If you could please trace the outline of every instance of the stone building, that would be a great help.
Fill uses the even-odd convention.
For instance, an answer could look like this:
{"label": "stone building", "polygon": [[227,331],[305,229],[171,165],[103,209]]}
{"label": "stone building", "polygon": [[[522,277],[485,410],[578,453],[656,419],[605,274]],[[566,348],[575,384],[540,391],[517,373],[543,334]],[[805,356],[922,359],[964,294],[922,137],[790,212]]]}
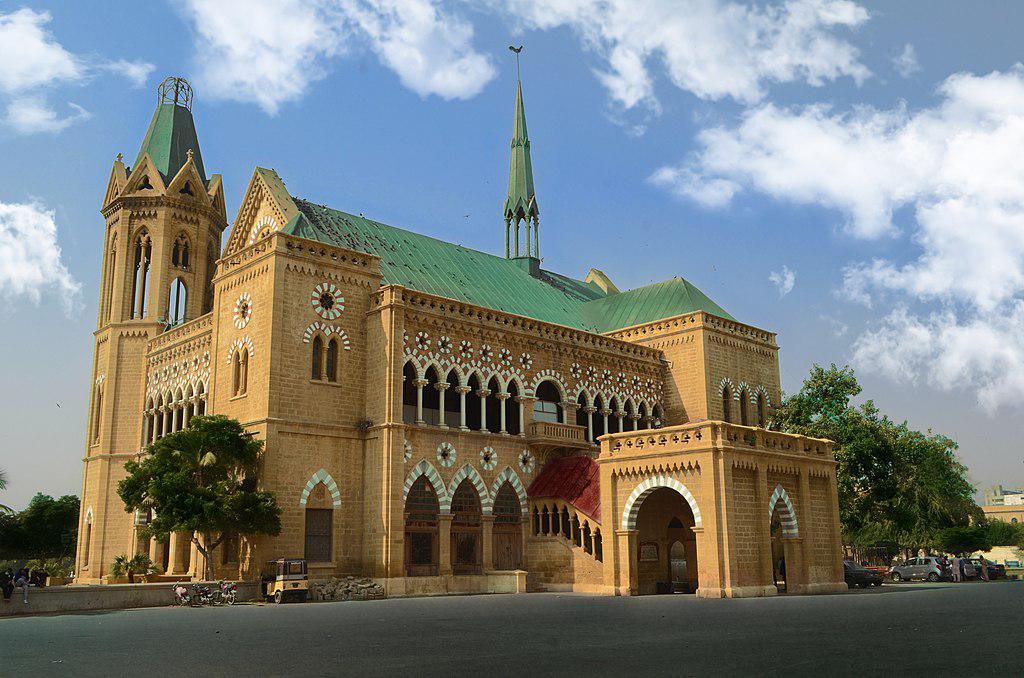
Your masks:
{"label": "stone building", "polygon": [[282,556],[308,558],[312,578],[351,574],[378,578],[391,596],[482,591],[571,590],[618,594],[689,591],[708,597],[773,595],[783,559],[790,592],[830,591],[843,587],[834,457],[829,442],[765,430],[765,424],[781,395],[776,335],[738,321],[682,277],[624,292],[596,267],[580,280],[541,268],[539,214],[521,87],[517,86],[507,199],[504,204],[505,256],[475,251],[296,197],[273,170],[256,167],[222,250],[228,224],[221,178],[204,167],[192,114],[192,91],[185,81],[169,77],[159,88],[158,105],[133,166],[116,159],[101,210],[105,220],[103,271],[84,472],[77,576],[81,582],[103,581],[116,554],[146,551],[168,575],[193,575],[202,568],[189,534],[174,534],[163,544],[137,537],[148,516],[127,514],[115,491],[126,460],[143,454],[146,445],[204,413],[228,414],[266,442],[261,481],[281,505],[283,529],[277,538],[229,535],[215,565],[223,576],[253,578],[263,561]]}

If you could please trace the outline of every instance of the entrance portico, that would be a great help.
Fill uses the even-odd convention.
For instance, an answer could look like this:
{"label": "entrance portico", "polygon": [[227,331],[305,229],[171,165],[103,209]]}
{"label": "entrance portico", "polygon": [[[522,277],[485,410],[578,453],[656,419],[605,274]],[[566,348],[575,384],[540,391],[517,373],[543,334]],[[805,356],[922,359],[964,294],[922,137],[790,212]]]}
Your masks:
{"label": "entrance portico", "polygon": [[[778,559],[783,559],[789,593],[819,593],[844,590],[834,457],[831,442],[720,422],[703,422],[662,429],[616,434],[602,437],[600,458],[602,524],[616,527],[614,544],[604,562],[605,590],[622,596],[695,589],[700,597],[746,597],[775,595]],[[773,516],[777,527],[772,535]]]}

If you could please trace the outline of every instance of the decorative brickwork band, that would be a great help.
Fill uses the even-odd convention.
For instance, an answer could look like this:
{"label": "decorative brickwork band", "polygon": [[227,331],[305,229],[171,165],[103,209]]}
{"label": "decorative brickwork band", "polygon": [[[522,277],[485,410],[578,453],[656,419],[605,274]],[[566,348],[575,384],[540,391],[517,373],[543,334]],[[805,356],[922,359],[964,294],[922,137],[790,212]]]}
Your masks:
{"label": "decorative brickwork band", "polygon": [[338,486],[331,475],[325,470],[321,468],[313,474],[307,483],[302,493],[299,504],[302,508],[306,506],[310,492],[321,482],[323,482],[332,495],[333,507],[338,508],[341,506],[340,493]]}
{"label": "decorative brickwork band", "polygon": [[655,490],[663,487],[675,490],[682,496],[691,508],[694,518],[694,527],[702,527],[701,513],[697,503],[690,491],[679,481],[663,475],[657,475],[649,478],[638,485],[631,494],[626,502],[622,518],[622,530],[635,530],[638,513],[645,498]]}
{"label": "decorative brickwork band", "polygon": [[775,489],[770,499],[768,509],[768,517],[770,522],[776,507],[781,502],[780,510],[781,528],[784,537],[794,538],[798,538],[799,536],[796,514],[789,496],[785,489],[780,484]]}

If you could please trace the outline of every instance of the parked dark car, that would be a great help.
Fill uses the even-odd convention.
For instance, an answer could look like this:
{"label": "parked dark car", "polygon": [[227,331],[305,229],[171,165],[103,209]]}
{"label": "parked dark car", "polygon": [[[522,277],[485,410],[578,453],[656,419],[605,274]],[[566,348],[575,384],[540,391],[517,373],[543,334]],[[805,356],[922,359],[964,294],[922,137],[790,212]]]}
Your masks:
{"label": "parked dark car", "polygon": [[[991,580],[1006,577],[1005,566],[995,564],[987,560],[988,578]],[[982,568],[982,561],[978,558],[972,558],[967,561],[974,566],[976,577],[981,578]]]}
{"label": "parked dark car", "polygon": [[876,571],[864,567],[852,561],[844,560],[844,578],[849,588],[853,588],[856,586],[863,588],[870,586],[881,586],[883,582],[883,577]]}

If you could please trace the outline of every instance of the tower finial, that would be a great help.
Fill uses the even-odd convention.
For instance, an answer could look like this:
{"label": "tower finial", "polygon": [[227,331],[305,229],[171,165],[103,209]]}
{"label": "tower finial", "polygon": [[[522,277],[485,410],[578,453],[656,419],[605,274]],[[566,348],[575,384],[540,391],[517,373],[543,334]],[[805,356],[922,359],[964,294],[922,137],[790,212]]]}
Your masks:
{"label": "tower finial", "polygon": [[[523,46],[515,47],[510,45],[509,50],[516,54],[517,66],[517,83],[513,134],[511,142],[510,164],[508,192],[504,207],[504,216],[506,236],[506,257],[510,258],[523,256],[539,259],[539,210],[535,194],[530,147],[523,101],[520,73],[520,56]],[[525,252],[520,251],[520,223],[525,224]],[[531,227],[533,243],[531,247]]]}

